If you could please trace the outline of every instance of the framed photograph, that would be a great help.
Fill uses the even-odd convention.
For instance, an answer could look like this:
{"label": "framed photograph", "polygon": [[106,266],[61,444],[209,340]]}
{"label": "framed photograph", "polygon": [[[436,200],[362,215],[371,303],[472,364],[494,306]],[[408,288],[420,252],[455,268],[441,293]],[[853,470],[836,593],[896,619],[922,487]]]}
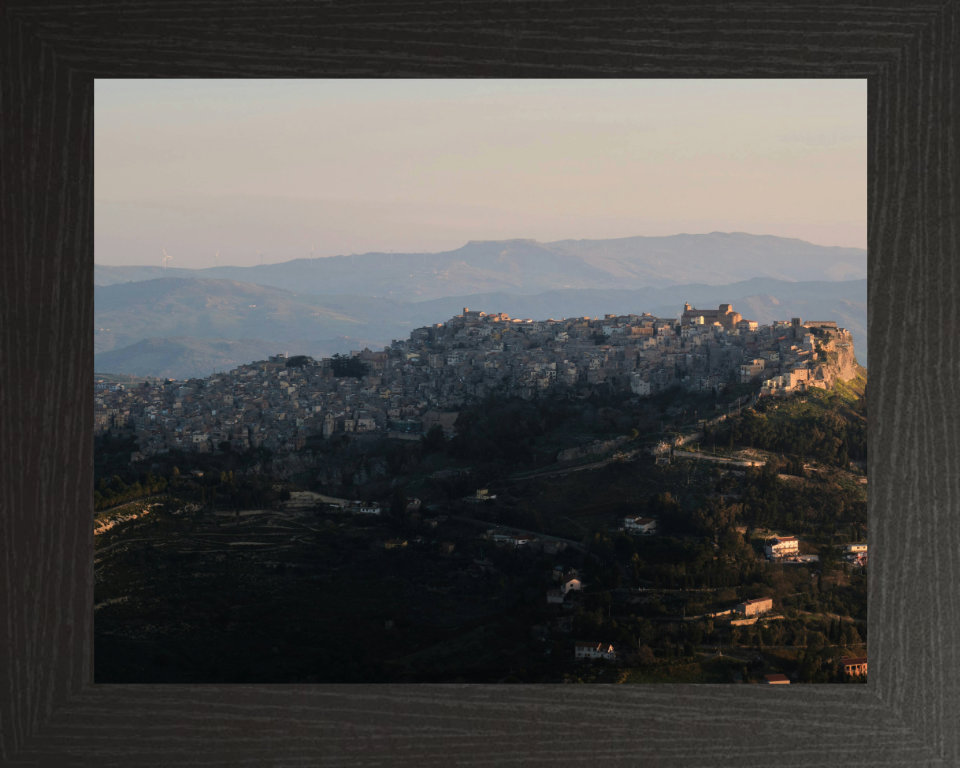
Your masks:
{"label": "framed photograph", "polygon": [[543,6],[418,8],[332,5],[271,9],[200,7],[189,20],[159,8],[5,8],[0,102],[4,135],[4,325],[3,629],[0,633],[0,763],[13,765],[324,764],[476,765],[521,762],[699,765],[951,765],[957,763],[956,548],[951,330],[956,186],[956,5],[594,8],[589,17]]}

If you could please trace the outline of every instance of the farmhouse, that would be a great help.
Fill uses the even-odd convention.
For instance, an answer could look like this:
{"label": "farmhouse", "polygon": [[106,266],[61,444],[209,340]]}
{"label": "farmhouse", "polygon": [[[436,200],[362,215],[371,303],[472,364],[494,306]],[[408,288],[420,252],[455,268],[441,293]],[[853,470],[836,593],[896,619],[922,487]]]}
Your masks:
{"label": "farmhouse", "polygon": [[793,536],[787,537],[779,537],[769,540],[765,544],[765,550],[768,557],[774,558],[778,558],[797,555],[799,551],[799,541]]}
{"label": "farmhouse", "polygon": [[759,599],[747,600],[737,605],[735,610],[747,616],[757,615],[771,611],[773,606],[771,598],[757,598]]}
{"label": "farmhouse", "polygon": [[862,675],[867,674],[867,657],[849,658],[844,656],[840,661],[844,673],[850,675]]}

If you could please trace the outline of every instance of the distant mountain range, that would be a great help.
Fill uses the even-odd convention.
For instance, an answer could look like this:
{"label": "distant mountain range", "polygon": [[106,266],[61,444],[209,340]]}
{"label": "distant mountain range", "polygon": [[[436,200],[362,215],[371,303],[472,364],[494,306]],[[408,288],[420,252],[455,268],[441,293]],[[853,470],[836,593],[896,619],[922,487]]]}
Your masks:
{"label": "distant mountain range", "polygon": [[223,279],[166,277],[157,279],[95,287],[95,368],[100,371],[178,378],[207,375],[215,368],[226,368],[283,351],[320,357],[365,347],[379,348],[394,339],[407,338],[414,327],[445,321],[467,307],[488,312],[505,312],[514,317],[540,319],[649,312],[660,317],[677,317],[685,301],[701,308],[714,308],[728,302],[745,317],[763,323],[794,317],[835,320],[852,332],[859,363],[867,365],[867,280],[790,282],[761,277],[725,285],[691,284],[634,290],[585,288],[554,290],[528,295],[505,291],[478,292],[423,301],[404,301],[360,295],[321,295]]}
{"label": "distant mountain range", "polygon": [[532,294],[569,288],[636,289],[694,283],[725,285],[757,277],[786,281],[834,281],[867,278],[867,252],[861,249],[819,246],[801,240],[748,234],[715,232],[710,234],[627,238],[604,240],[566,240],[543,244],[533,240],[473,241],[456,250],[438,253],[380,253],[297,260],[251,267],[226,266],[203,269],[95,265],[95,284],[102,286],[160,278],[207,278],[226,279],[317,295],[377,296],[415,302],[467,294],[499,292],[515,294]]}

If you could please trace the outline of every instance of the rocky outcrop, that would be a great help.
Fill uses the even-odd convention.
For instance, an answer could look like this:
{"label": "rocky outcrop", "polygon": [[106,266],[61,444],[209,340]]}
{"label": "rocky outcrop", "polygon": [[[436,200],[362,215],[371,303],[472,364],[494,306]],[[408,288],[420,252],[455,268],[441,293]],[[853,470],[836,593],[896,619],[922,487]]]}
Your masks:
{"label": "rocky outcrop", "polygon": [[821,345],[826,357],[822,360],[818,359],[811,369],[811,379],[815,382],[823,382],[826,388],[831,388],[839,381],[848,381],[857,377],[857,363],[854,353],[854,347],[852,338],[848,332],[845,336],[835,339],[831,338]]}
{"label": "rocky outcrop", "polygon": [[162,506],[162,503],[154,503],[140,509],[139,513],[134,513],[126,515],[118,515],[108,520],[101,522],[95,518],[95,526],[94,535],[101,535],[121,524],[128,521],[136,520],[143,516],[147,515],[155,507]]}

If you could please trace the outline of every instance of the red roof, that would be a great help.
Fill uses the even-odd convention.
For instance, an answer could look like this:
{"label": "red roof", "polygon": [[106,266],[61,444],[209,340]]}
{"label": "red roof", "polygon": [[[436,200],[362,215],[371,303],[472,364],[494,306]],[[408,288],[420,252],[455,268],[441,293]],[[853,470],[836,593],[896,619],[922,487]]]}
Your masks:
{"label": "red roof", "polygon": [[851,658],[843,657],[841,660],[844,666],[859,665],[867,664],[867,657],[863,657]]}
{"label": "red roof", "polygon": [[769,674],[764,676],[764,678],[768,683],[775,682],[789,682],[787,676],[780,674]]}

